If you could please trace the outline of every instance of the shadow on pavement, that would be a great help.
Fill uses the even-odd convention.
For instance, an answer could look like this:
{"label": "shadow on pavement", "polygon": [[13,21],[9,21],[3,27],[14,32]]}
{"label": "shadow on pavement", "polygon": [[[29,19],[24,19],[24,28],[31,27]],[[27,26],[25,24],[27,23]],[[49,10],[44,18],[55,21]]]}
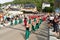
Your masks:
{"label": "shadow on pavement", "polygon": [[24,34],[20,32],[20,33],[23,37],[25,40],[25,34]]}
{"label": "shadow on pavement", "polygon": [[37,40],[47,40],[47,38],[43,38],[43,37],[36,36],[37,38]]}
{"label": "shadow on pavement", "polygon": [[39,33],[32,32],[34,33],[33,34],[38,35],[45,36],[43,37],[47,37],[49,36]]}
{"label": "shadow on pavement", "polygon": [[24,31],[24,32],[26,31],[21,29],[10,27],[5,27],[8,28],[16,30]]}

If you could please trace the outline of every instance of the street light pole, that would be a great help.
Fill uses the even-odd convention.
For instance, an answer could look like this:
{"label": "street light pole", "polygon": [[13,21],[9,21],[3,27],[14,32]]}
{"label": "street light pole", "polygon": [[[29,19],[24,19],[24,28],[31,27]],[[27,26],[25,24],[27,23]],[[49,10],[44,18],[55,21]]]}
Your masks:
{"label": "street light pole", "polygon": [[59,36],[56,38],[60,39],[60,28],[59,31]]}

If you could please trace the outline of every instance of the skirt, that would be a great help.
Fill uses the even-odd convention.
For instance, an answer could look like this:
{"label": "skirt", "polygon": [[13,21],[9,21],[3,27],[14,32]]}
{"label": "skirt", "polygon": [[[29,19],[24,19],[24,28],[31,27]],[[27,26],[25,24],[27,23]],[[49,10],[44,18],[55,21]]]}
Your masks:
{"label": "skirt", "polygon": [[31,20],[29,20],[29,24],[31,24]]}
{"label": "skirt", "polygon": [[35,29],[33,25],[32,26],[32,31],[35,31]]}
{"label": "skirt", "polygon": [[22,23],[22,19],[19,19],[19,23]]}
{"label": "skirt", "polygon": [[42,19],[40,19],[40,25],[42,23]]}
{"label": "skirt", "polygon": [[10,25],[13,25],[13,22],[11,22]]}
{"label": "skirt", "polygon": [[25,37],[25,39],[28,39],[30,34],[30,31],[28,30],[26,30]]}
{"label": "skirt", "polygon": [[15,21],[15,25],[17,25],[18,24],[16,19]]}
{"label": "skirt", "polygon": [[35,29],[39,29],[39,24],[40,23],[36,24]]}
{"label": "skirt", "polygon": [[36,18],[34,18],[34,22],[36,22]]}

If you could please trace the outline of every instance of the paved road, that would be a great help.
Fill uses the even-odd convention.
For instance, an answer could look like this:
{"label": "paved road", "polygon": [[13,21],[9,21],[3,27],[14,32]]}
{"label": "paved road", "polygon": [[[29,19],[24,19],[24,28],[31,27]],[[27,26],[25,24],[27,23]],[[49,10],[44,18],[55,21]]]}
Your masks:
{"label": "paved road", "polygon": [[[25,38],[24,34],[25,36],[25,27],[21,24],[17,24],[19,25],[15,25],[10,27],[5,27],[2,29],[0,29],[0,40],[24,40]],[[48,30],[47,26],[45,22],[43,22],[40,27],[39,30],[38,30],[35,32],[30,34],[29,40],[48,40]]]}
{"label": "paved road", "polygon": [[[49,29],[50,40],[60,40],[60,36],[58,38],[55,36],[55,32],[52,32],[53,28]],[[59,38],[59,39],[58,39]]]}

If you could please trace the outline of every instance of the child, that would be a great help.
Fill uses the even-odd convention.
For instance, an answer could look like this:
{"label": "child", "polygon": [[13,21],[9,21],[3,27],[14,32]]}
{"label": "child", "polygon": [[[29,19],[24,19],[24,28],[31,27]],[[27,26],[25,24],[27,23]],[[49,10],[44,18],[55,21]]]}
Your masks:
{"label": "child", "polygon": [[22,19],[20,17],[19,19],[19,23],[22,23]]}
{"label": "child", "polygon": [[15,25],[17,25],[17,18],[15,18]]}
{"label": "child", "polygon": [[26,40],[28,40],[30,34],[29,27],[30,29],[29,23],[26,27],[25,39]]}
{"label": "child", "polygon": [[29,24],[31,24],[31,18],[29,18]]}
{"label": "child", "polygon": [[34,22],[36,22],[36,18],[34,18]]}
{"label": "child", "polygon": [[39,25],[43,22],[42,18],[40,17],[39,21]]}
{"label": "child", "polygon": [[9,25],[13,25],[13,18],[11,18],[11,24]]}
{"label": "child", "polygon": [[27,18],[24,18],[24,26],[27,26]]}
{"label": "child", "polygon": [[39,29],[39,20],[36,20],[36,23],[35,30]]}
{"label": "child", "polygon": [[34,21],[32,21],[32,31],[36,31],[35,30],[34,24],[35,25]]}

